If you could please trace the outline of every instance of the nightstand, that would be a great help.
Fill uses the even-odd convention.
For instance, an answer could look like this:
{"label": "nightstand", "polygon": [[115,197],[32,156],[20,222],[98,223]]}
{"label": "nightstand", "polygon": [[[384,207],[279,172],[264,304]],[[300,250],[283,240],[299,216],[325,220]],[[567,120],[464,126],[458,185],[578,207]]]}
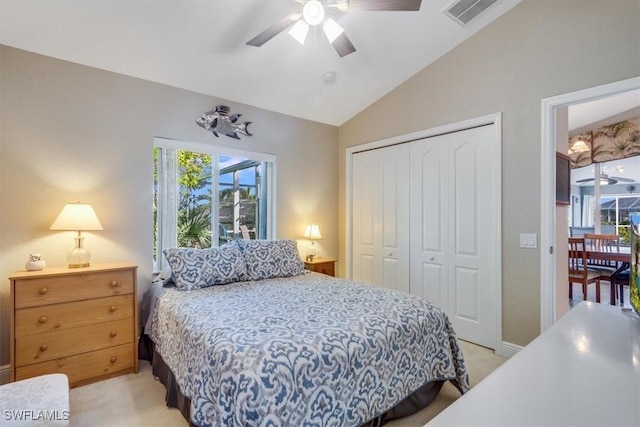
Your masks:
{"label": "nightstand", "polygon": [[327,258],[318,258],[312,261],[305,261],[305,265],[308,270],[320,273],[331,276],[335,276],[335,264],[336,260]]}
{"label": "nightstand", "polygon": [[105,263],[83,268],[51,267],[40,271],[17,271],[10,276],[10,380],[15,381],[51,373],[61,373],[66,374],[72,387],[127,373],[138,372],[137,348],[138,334],[136,286],[137,266],[127,263]]}

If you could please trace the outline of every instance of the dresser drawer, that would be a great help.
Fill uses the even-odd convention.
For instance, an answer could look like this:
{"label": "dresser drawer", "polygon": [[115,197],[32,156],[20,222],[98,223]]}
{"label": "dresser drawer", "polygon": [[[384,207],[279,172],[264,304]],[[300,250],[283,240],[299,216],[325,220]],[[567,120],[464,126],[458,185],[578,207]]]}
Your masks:
{"label": "dresser drawer", "polygon": [[308,270],[312,271],[331,276],[335,276],[335,265],[336,259],[317,259],[312,261],[305,261],[305,265]]}
{"label": "dresser drawer", "polygon": [[326,263],[320,264],[316,266],[314,271],[315,271],[319,273],[331,276],[335,276],[334,265],[333,261],[329,263]]}
{"label": "dresser drawer", "polygon": [[121,320],[48,333],[19,337],[15,339],[16,347],[15,365],[18,367],[75,354],[87,352],[123,344],[134,342],[134,325],[131,319]]}
{"label": "dresser drawer", "polygon": [[134,317],[134,294],[128,294],[119,296],[100,298],[96,299],[49,305],[25,308],[16,310],[15,325],[15,337],[21,337],[27,335],[67,330],[73,328]]}
{"label": "dresser drawer", "polygon": [[15,308],[21,308],[73,301],[124,294],[130,294],[134,292],[134,277],[131,271],[123,270],[121,271],[106,271],[41,278],[19,279],[15,281]]}
{"label": "dresser drawer", "polygon": [[71,387],[85,380],[126,370],[133,372],[134,364],[134,344],[128,344],[83,354],[61,358],[17,368],[16,373],[16,380],[20,380],[46,374],[55,373],[67,374]]}

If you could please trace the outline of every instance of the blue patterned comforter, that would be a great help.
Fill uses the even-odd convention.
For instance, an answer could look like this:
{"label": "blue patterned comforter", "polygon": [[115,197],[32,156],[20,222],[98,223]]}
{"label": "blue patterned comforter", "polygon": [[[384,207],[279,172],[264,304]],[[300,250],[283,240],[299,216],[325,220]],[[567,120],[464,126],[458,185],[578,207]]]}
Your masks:
{"label": "blue patterned comforter", "polygon": [[359,426],[390,409],[422,386],[433,381],[451,380],[463,394],[469,387],[468,377],[455,334],[445,314],[425,300],[407,294],[313,273],[293,277],[234,283],[185,292],[170,288],[158,299],[151,313],[151,336],[158,352],[174,374],[183,395],[191,399],[191,417],[194,424],[202,426]]}

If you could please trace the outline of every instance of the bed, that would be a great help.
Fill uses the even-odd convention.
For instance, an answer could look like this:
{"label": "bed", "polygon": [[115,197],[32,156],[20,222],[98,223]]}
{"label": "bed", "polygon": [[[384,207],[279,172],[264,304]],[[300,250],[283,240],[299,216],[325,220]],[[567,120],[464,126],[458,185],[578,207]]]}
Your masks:
{"label": "bed", "polygon": [[144,332],[141,356],[152,361],[154,374],[167,386],[167,404],[181,409],[190,424],[197,426],[347,426],[380,425],[391,419],[407,415],[420,409],[434,399],[444,382],[451,381],[462,394],[469,389],[469,380],[455,334],[446,315],[427,301],[404,293],[306,271],[293,241],[236,241],[211,250],[175,249],[164,252],[171,267],[171,280],[154,282],[145,293],[141,305]]}

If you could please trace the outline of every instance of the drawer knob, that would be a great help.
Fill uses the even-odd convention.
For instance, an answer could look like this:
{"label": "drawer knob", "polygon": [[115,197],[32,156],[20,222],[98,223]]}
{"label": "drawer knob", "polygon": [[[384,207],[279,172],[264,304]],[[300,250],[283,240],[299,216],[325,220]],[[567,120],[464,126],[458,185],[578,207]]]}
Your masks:
{"label": "drawer knob", "polygon": [[115,363],[117,360],[118,359],[117,356],[112,356],[110,359],[110,363]]}
{"label": "drawer knob", "polygon": [[46,295],[44,294],[48,293],[48,289],[45,287],[40,289],[38,290],[40,291],[38,291],[40,295]]}
{"label": "drawer knob", "polygon": [[117,336],[117,331],[114,330],[110,332],[110,337],[112,337],[112,338],[116,336]]}
{"label": "drawer knob", "polygon": [[114,280],[112,280],[111,282],[110,280],[109,286],[113,288],[115,288],[119,286],[119,285],[118,281]]}
{"label": "drawer knob", "polygon": [[110,305],[109,311],[113,313],[114,312],[117,310],[117,306],[113,305],[111,307]]}
{"label": "drawer knob", "polygon": [[43,324],[47,322],[48,320],[49,319],[45,316],[41,316],[43,317],[40,317],[38,321],[39,321],[39,323]]}
{"label": "drawer knob", "polygon": [[39,348],[40,351],[43,352],[47,351],[48,347],[46,344],[42,344]]}

